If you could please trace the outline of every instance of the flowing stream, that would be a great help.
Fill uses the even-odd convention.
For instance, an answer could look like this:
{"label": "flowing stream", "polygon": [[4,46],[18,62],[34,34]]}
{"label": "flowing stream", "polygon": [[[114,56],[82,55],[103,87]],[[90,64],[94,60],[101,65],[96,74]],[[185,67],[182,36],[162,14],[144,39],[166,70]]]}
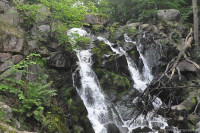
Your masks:
{"label": "flowing stream", "polygon": [[[162,104],[162,102],[159,98],[155,97],[153,103],[154,109],[155,111],[148,112],[147,115],[142,115],[144,114],[139,115],[136,119],[134,118],[127,121],[123,120],[121,113],[114,104],[112,108],[106,101],[105,96],[100,86],[96,75],[92,68],[93,61],[92,60],[92,54],[89,49],[87,50],[78,50],[77,48],[76,53],[78,60],[77,64],[78,66],[77,71],[79,72],[81,84],[81,87],[77,87],[74,83],[78,93],[83,101],[86,108],[88,112],[88,117],[94,129],[95,133],[107,133],[106,125],[110,123],[114,123],[119,129],[123,133],[131,133],[133,129],[139,127],[143,128],[144,127],[148,127],[152,129],[153,125],[156,125],[164,129],[167,124],[164,119],[160,116],[155,116],[156,111],[159,109]],[[147,62],[145,58],[141,53],[141,48],[140,50],[141,44],[138,46],[136,46],[144,65],[143,72],[141,75],[136,65],[124,50],[120,47],[113,47],[113,44],[109,42],[109,41],[102,37],[96,37],[101,41],[110,46],[113,52],[120,55],[125,55],[132,80],[135,82],[133,87],[142,92],[146,89],[147,85],[152,81],[153,77],[149,68]],[[68,33],[68,35],[72,35],[73,33],[77,33],[81,36],[88,35],[86,31],[78,28],[72,28]],[[124,35],[126,42],[131,42],[136,45],[127,35]],[[75,37],[71,36],[71,40],[75,42]],[[76,73],[73,73],[73,80],[74,78]],[[124,131],[123,128],[129,129]],[[137,101],[137,97],[134,99]]]}

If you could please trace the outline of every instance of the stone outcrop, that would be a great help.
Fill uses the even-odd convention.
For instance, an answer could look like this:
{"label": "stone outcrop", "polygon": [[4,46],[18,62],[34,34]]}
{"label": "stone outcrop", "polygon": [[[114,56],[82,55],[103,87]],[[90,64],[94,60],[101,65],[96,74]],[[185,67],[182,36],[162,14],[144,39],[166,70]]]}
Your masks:
{"label": "stone outcrop", "polygon": [[109,18],[107,18],[97,15],[90,14],[86,15],[83,21],[85,23],[87,23],[93,25],[103,25],[108,24],[109,20]]}
{"label": "stone outcrop", "polygon": [[169,21],[174,21],[172,20],[178,21],[180,17],[180,12],[178,10],[174,9],[169,9],[165,10],[158,10],[157,12],[157,16],[159,20],[165,19]]}

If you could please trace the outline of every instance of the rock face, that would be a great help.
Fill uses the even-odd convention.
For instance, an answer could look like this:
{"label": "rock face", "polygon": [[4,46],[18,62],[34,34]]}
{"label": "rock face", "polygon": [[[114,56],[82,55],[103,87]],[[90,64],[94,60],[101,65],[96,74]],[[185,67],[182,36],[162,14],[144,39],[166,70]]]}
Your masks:
{"label": "rock face", "polygon": [[7,11],[10,7],[9,2],[6,0],[1,0],[0,3],[0,12],[1,14]]}
{"label": "rock face", "polygon": [[11,58],[11,54],[9,53],[0,53],[0,63],[4,62],[9,59]]}
{"label": "rock face", "polygon": [[169,21],[173,21],[174,20],[178,21],[180,17],[180,12],[178,10],[174,9],[170,9],[166,10],[158,10],[157,12],[157,16],[159,20],[166,19]]}
{"label": "rock face", "polygon": [[108,24],[109,20],[109,18],[103,18],[100,16],[95,15],[91,14],[87,14],[89,15],[86,15],[83,21],[85,23],[87,23],[93,25],[103,25]]}
{"label": "rock face", "polygon": [[23,51],[21,51],[22,49],[24,40],[16,37],[17,36],[8,36],[8,37],[5,41],[4,39],[3,47],[3,51],[6,52],[14,52],[19,53]]}
{"label": "rock face", "polygon": [[70,65],[68,64],[67,59],[65,53],[59,51],[57,52],[52,53],[52,55],[49,59],[48,62],[50,63],[47,63],[51,66],[59,68],[63,68]]}
{"label": "rock face", "polygon": [[113,123],[110,123],[106,125],[107,131],[107,133],[121,133],[117,126]]}

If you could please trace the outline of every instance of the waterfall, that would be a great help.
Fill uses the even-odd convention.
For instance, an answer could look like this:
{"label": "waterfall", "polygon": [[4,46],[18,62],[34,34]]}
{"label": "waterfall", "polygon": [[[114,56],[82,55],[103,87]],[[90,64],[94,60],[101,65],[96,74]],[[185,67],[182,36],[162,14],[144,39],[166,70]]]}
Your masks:
{"label": "waterfall", "polygon": [[[93,64],[90,50],[76,50],[75,49],[78,60],[77,65],[78,65],[78,69],[77,69],[79,72],[81,80],[81,88],[76,87],[76,85],[74,85],[79,95],[83,101],[86,108],[88,112],[88,117],[90,121],[92,124],[93,128],[95,131],[95,133],[106,133],[106,130],[104,126],[106,124],[109,122],[108,107],[107,109],[106,101],[104,95],[101,91],[101,89],[97,79],[96,75],[92,69],[92,64]],[[72,41],[75,43],[75,38],[77,37],[73,37],[73,34],[76,33],[80,36],[83,36],[88,35],[86,31],[78,28],[74,28],[69,31],[68,32],[69,37],[70,35]],[[73,79],[74,81],[74,76],[76,75],[73,75]]]}
{"label": "waterfall", "polygon": [[[149,67],[147,61],[141,52],[141,49],[142,45],[140,44],[137,46],[136,43],[137,42],[133,42],[126,34],[124,35],[125,41],[126,42],[130,42],[136,45],[137,47],[137,51],[138,51],[142,60],[144,65],[143,72],[141,75],[136,65],[129,56],[120,46],[116,47],[117,46],[113,47],[114,45],[106,39],[102,37],[96,37],[101,41],[102,41],[111,47],[112,51],[120,55],[125,55],[126,57],[127,62],[130,74],[131,74],[131,77],[134,82],[134,88],[142,92],[146,89],[148,84],[153,80],[153,76]],[[142,114],[140,115],[136,118],[130,119],[132,120],[123,121],[124,125],[125,126],[131,131],[136,128],[141,127],[141,128],[146,127],[153,128],[153,124],[154,126],[156,125],[163,129],[168,125],[163,117],[159,115],[155,116],[156,111],[161,107],[162,103],[162,101],[157,97],[153,97],[154,101],[152,103],[154,107],[154,110],[149,112],[148,112],[146,116]],[[133,101],[133,102],[137,102],[138,97],[136,97]],[[118,110],[118,114],[120,115],[120,113]],[[150,96],[149,96],[150,98],[152,97]]]}
{"label": "waterfall", "polygon": [[[134,89],[135,88],[140,91],[144,91],[147,87],[147,85],[153,78],[153,77],[150,72],[150,68],[149,70],[146,59],[142,56],[141,56],[142,54],[140,53],[140,57],[141,57],[144,64],[145,66],[143,75],[144,74],[145,79],[143,79],[141,74],[139,72],[139,70],[138,70],[136,65],[125,51],[120,47],[116,47],[114,48],[111,46],[115,45],[113,44],[106,39],[102,37],[98,37],[96,38],[100,40],[101,41],[102,41],[111,47],[112,50],[114,52],[117,54],[121,55],[125,55],[126,57],[127,62],[128,66],[131,76],[131,77],[135,83],[134,85]],[[125,41],[128,42],[133,42],[127,37],[129,36],[125,35]],[[135,43],[134,41],[133,43]]]}
{"label": "waterfall", "polygon": [[108,111],[106,103],[105,98],[102,92],[95,74],[92,70],[91,65],[92,67],[92,63],[91,54],[89,50],[82,50],[78,51],[77,49],[78,65],[78,67],[81,78],[81,83],[82,87],[81,88],[77,88],[78,93],[83,101],[85,106],[86,106],[88,113],[88,117],[90,120],[96,133],[103,133],[104,127],[105,129],[104,125],[109,122],[108,117]]}
{"label": "waterfall", "polygon": [[[163,128],[167,125],[164,121],[166,120],[160,116],[155,116],[156,111],[159,109],[162,104],[162,102],[159,98],[155,97],[153,102],[154,110],[149,112],[145,115],[141,114],[136,118],[135,117],[129,120],[124,120],[119,109],[113,104],[110,106],[107,102],[104,94],[102,91],[96,75],[92,68],[93,61],[92,60],[92,54],[90,49],[85,50],[75,49],[78,60],[77,64],[78,67],[72,76],[75,81],[75,76],[78,70],[80,77],[81,87],[77,87],[74,81],[74,85],[79,95],[83,101],[86,108],[88,112],[88,117],[94,129],[95,133],[107,133],[107,129],[106,124],[112,123],[116,125],[122,133],[132,133],[132,130],[138,127],[148,127],[152,129],[152,130],[156,132],[153,128],[153,125],[157,125],[159,127]],[[119,55],[125,55],[131,77],[134,82],[134,86],[132,86],[142,93],[147,87],[147,84],[149,84],[153,78],[151,74],[151,70],[149,69],[148,64],[144,56],[142,55],[140,47],[142,45],[136,46],[144,65],[143,71],[142,75],[137,68],[137,66],[134,62],[124,50],[120,47],[113,47],[113,44],[104,38],[100,37],[96,37],[101,41],[105,41],[103,42],[109,45],[113,52]],[[77,35],[73,36],[76,32],[80,36],[87,36],[88,34],[86,31],[78,28],[74,28],[70,30],[67,33],[70,37],[75,46]],[[131,42],[135,44],[126,34],[125,37],[125,42]],[[134,101],[137,102],[138,97],[136,97]]]}

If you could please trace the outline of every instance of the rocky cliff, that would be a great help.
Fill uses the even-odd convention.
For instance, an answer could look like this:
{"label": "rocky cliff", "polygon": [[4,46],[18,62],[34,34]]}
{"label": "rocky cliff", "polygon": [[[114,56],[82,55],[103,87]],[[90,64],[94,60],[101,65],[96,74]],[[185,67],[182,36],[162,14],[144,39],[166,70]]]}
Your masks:
{"label": "rocky cliff", "polygon": [[[134,108],[141,108],[138,114],[145,114],[145,112],[152,109],[152,104],[154,99],[148,99],[147,94],[161,98],[163,102],[163,106],[157,113],[169,119],[168,126],[169,130],[176,128],[192,131],[196,130],[196,125],[200,120],[198,115],[199,109],[198,107],[199,99],[197,88],[199,84],[197,67],[192,63],[184,59],[179,62],[178,66],[180,74],[178,72],[174,74],[173,79],[165,78],[156,82],[165,70],[169,61],[179,54],[178,48],[182,46],[189,31],[190,30],[178,21],[179,13],[176,9],[167,11],[158,11],[158,19],[155,24],[130,23],[125,25],[113,24],[109,24],[109,18],[100,18],[91,14],[85,17],[84,22],[90,24],[82,28],[91,33],[90,45],[83,44],[84,42],[79,43],[81,49],[90,47],[92,51],[93,67],[102,88],[108,101],[117,105],[123,112],[122,116],[126,119],[133,117]],[[17,132],[24,130],[39,132],[81,133],[93,133],[92,125],[87,117],[87,111],[73,84],[72,74],[77,67],[77,58],[74,51],[68,48],[70,41],[65,45],[60,45],[55,34],[51,32],[52,28],[48,19],[51,11],[41,4],[41,11],[37,16],[37,23],[32,24],[30,27],[25,27],[24,19],[20,17],[20,13],[16,10],[11,2],[4,0],[0,2],[0,72],[1,76],[0,80],[1,84],[0,94],[2,102],[0,112],[5,115],[0,116],[1,122],[0,132],[6,132],[10,131]],[[4,80],[7,78],[25,82],[31,82],[35,84],[42,82],[41,86],[53,81],[50,87],[47,87],[48,90],[56,90],[57,95],[51,98],[48,104],[42,105],[46,108],[42,112],[45,122],[39,120],[36,114],[30,115],[21,114],[16,109],[21,100],[10,91],[4,90],[5,86]],[[125,39],[124,34],[128,35],[132,40],[141,44],[141,52],[147,60],[155,80],[150,84],[145,93],[135,91],[132,87],[134,83],[131,78],[127,65],[126,57],[115,54],[108,45],[98,39],[99,35],[111,41],[114,47],[122,47],[135,62],[141,72],[144,65],[142,62],[136,47],[133,43],[124,41]],[[30,64],[26,67],[16,69],[25,69],[27,73],[16,72],[15,75],[11,66],[19,64],[21,62],[28,61],[27,56],[33,53],[40,54],[39,58],[33,57],[29,57],[33,60],[37,60],[37,64]],[[141,100],[136,107],[133,104],[134,96],[141,96]],[[147,128],[137,128],[131,132],[143,132],[151,130]],[[78,74],[75,80],[76,85],[80,85],[80,78]],[[41,75],[49,75],[43,82]],[[153,126],[154,129],[162,131],[159,127]],[[110,133],[114,130],[112,126]],[[17,129],[11,129],[12,126]],[[15,108],[12,112],[11,108]]]}

